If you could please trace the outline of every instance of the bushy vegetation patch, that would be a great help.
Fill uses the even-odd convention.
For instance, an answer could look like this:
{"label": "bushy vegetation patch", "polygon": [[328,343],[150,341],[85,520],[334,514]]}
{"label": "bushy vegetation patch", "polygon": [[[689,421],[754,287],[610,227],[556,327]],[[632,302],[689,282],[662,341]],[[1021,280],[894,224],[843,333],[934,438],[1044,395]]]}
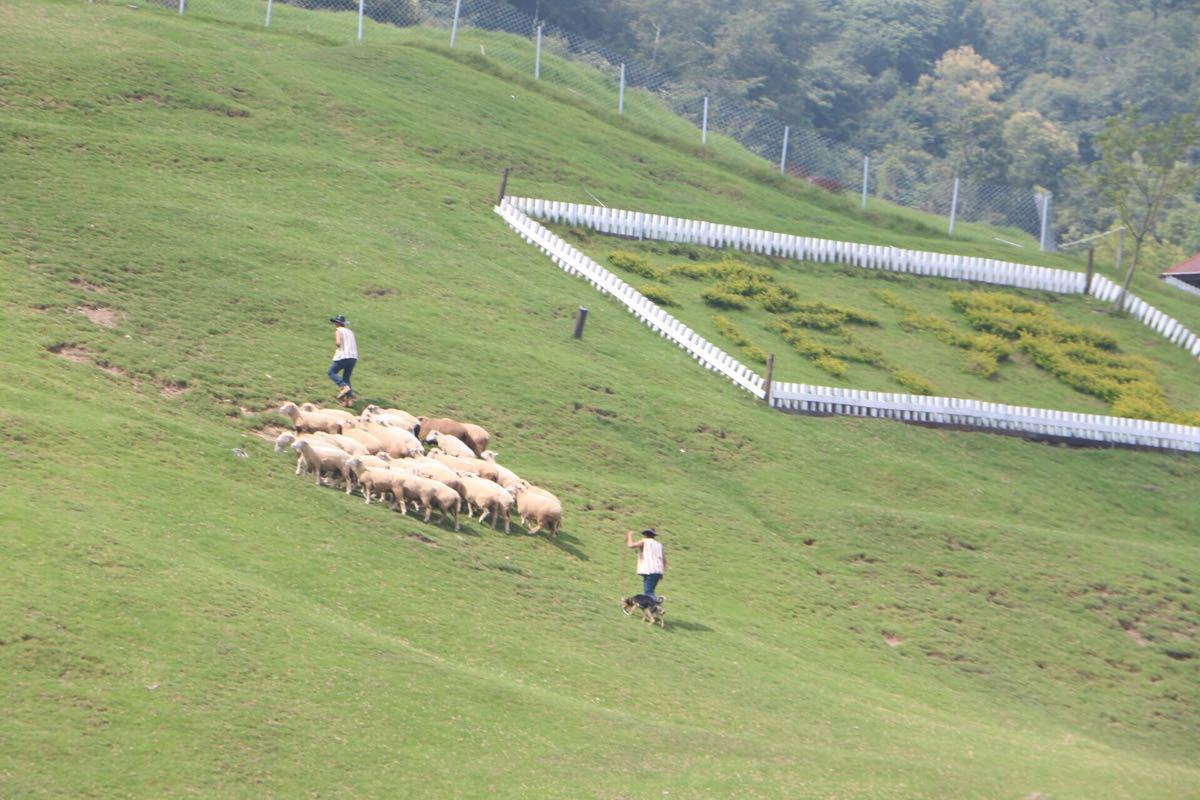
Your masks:
{"label": "bushy vegetation patch", "polygon": [[638,291],[647,298],[660,306],[667,307],[672,307],[680,305],[674,299],[667,288],[656,284],[645,284],[638,287]]}
{"label": "bushy vegetation patch", "polygon": [[748,359],[754,363],[765,364],[767,360],[767,352],[755,344],[726,317],[719,315],[714,319],[719,332],[739,347]]}
{"label": "bushy vegetation patch", "polygon": [[1044,304],[1005,292],[953,292],[950,300],[973,327],[991,336],[1015,342],[1036,364],[1076,390],[1099,398],[1110,404],[1114,413],[1120,416],[1189,424],[1200,424],[1200,413],[1178,411],[1168,406],[1165,389],[1159,381],[1153,364],[1146,359],[1117,352],[1117,339],[1107,332],[1061,321]]}
{"label": "bushy vegetation patch", "polygon": [[892,370],[891,377],[913,394],[931,396],[937,393],[936,387],[930,382],[918,374],[908,370]]}
{"label": "bushy vegetation patch", "polygon": [[932,333],[940,341],[965,350],[964,366],[968,372],[990,378],[998,373],[1000,362],[1008,359],[1014,350],[1013,345],[1006,339],[993,333],[970,333],[957,330],[951,322],[934,314],[924,313],[901,300],[894,292],[887,290],[878,290],[874,293],[882,302],[905,313],[900,326],[906,330]]}
{"label": "bushy vegetation patch", "polygon": [[665,277],[662,271],[650,265],[648,258],[642,254],[629,252],[618,252],[609,253],[608,260],[611,265],[621,270],[635,274],[641,277],[656,281],[664,281]]}
{"label": "bushy vegetation patch", "polygon": [[710,267],[706,265],[697,263],[684,262],[671,266],[668,271],[670,275],[680,277],[691,280],[702,280],[711,276],[712,272]]}

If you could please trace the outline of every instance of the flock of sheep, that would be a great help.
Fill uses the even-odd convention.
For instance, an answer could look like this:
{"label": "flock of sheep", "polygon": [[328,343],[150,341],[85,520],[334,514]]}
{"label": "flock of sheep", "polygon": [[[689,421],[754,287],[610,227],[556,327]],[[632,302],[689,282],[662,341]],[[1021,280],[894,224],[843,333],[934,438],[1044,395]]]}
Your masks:
{"label": "flock of sheep", "polygon": [[[496,453],[487,449],[491,436],[483,427],[446,418],[415,417],[400,409],[384,409],[371,404],[360,416],[340,409],[319,408],[309,402],[299,406],[288,401],[279,410],[292,420],[294,432],[284,432],[276,439],[275,452],[290,448],[297,454],[296,475],[312,473],[318,486],[327,480],[330,485],[343,487],[347,495],[359,490],[368,505],[376,498],[405,514],[410,509],[423,510],[426,523],[435,509],[444,523],[453,518],[455,531],[459,530],[459,513],[464,507],[471,519],[477,511],[480,523],[490,516],[493,530],[501,518],[508,534],[511,509],[515,506],[521,523],[534,535],[543,529],[554,537],[561,527],[563,508],[559,499],[496,462]],[[425,444],[435,445],[426,453]]]}

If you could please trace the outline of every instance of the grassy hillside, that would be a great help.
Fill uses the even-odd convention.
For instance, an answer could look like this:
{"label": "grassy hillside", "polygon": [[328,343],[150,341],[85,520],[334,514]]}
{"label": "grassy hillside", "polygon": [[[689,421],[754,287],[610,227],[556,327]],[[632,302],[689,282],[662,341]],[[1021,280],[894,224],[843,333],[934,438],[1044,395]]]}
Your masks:
{"label": "grassy hillside", "polygon": [[[615,203],[770,227],[803,219],[814,234],[949,249],[909,218],[861,217],[807,189],[781,186],[726,157],[647,138],[552,92],[505,80],[474,58],[450,58],[412,31],[372,36],[361,46],[295,27],[271,31],[122,5],[28,2],[0,6],[0,277],[1,355],[9,379],[0,384],[0,512],[6,556],[0,569],[0,796],[13,797],[205,796],[476,797],[1188,797],[1197,791],[1196,491],[1200,460],[1153,453],[1071,449],[861,420],[785,417],[747,399],[521,244],[490,210],[501,166],[516,165],[516,192],[586,201],[585,189]],[[355,379],[363,400],[479,420],[494,432],[501,460],[564,497],[568,520],[558,541],[465,524],[460,533],[406,519],[296,478],[260,435],[283,398],[328,399],[329,315],[352,319],[364,354]],[[654,631],[618,613],[618,599],[638,588],[621,532],[657,523],[670,559],[668,629]],[[571,314],[580,302],[593,308],[584,341],[570,339]]]}

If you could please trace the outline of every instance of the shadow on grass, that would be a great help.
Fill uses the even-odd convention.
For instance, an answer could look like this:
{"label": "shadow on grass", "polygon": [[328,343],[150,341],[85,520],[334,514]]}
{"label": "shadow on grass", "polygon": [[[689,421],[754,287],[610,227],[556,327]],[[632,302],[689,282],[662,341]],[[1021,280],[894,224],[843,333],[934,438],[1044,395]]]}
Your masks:
{"label": "shadow on grass", "polygon": [[682,631],[690,633],[710,633],[714,630],[708,626],[701,623],[684,620],[668,615],[666,618],[666,624],[665,631],[669,633],[676,631]]}
{"label": "shadow on grass", "polygon": [[582,561],[589,561],[590,559],[585,552],[578,547],[579,539],[569,534],[565,534],[561,532],[555,537],[547,539],[549,542],[559,549]]}

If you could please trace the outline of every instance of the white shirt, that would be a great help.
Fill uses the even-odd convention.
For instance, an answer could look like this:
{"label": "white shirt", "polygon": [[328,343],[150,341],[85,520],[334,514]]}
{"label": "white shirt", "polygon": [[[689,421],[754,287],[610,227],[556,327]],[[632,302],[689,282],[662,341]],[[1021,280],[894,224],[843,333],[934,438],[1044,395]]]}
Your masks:
{"label": "white shirt", "polygon": [[654,539],[646,538],[642,542],[639,552],[637,566],[637,575],[661,574],[664,572],[663,545]]}
{"label": "white shirt", "polygon": [[355,336],[353,332],[347,327],[339,327],[341,342],[336,351],[333,357],[334,362],[345,359],[358,359],[358,354]]}

